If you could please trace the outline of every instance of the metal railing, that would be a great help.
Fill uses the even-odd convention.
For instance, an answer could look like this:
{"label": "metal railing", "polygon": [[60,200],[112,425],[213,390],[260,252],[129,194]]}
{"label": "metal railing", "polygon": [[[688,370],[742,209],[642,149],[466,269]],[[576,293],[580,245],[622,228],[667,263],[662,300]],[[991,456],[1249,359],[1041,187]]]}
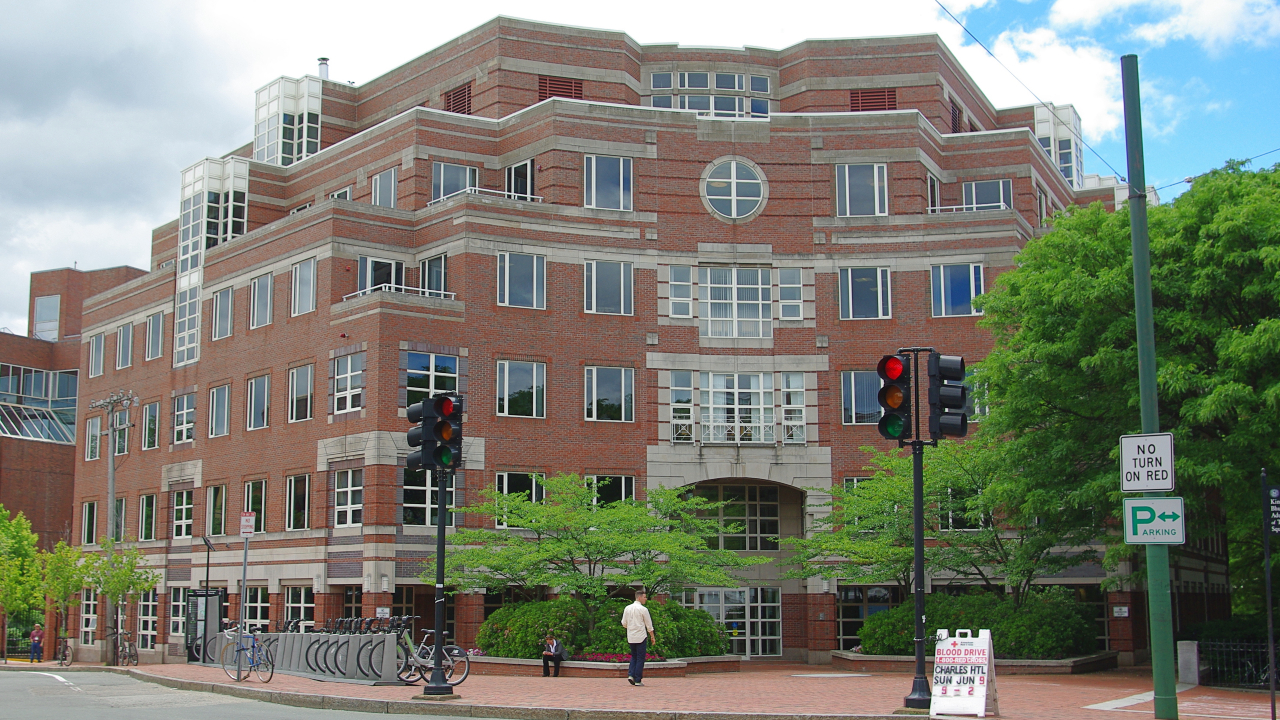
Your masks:
{"label": "metal railing", "polygon": [[940,213],[970,212],[992,210],[1010,210],[1013,208],[1002,202],[997,203],[987,203],[967,205],[941,206],[930,207],[926,210],[929,214]]}
{"label": "metal railing", "polygon": [[416,287],[389,284],[380,284],[344,296],[343,301],[377,292],[389,292],[453,300],[456,297],[456,293],[425,289]]}
{"label": "metal railing", "polygon": [[470,187],[433,200],[428,203],[427,207],[444,202],[459,195],[466,194],[475,194],[493,196],[511,200],[542,203],[544,197],[527,194],[495,190],[484,188],[474,187]]}
{"label": "metal railing", "polygon": [[771,423],[702,423],[702,443],[775,443],[775,426]]}
{"label": "metal railing", "polygon": [[1257,688],[1269,685],[1268,645],[1264,642],[1232,641],[1201,641],[1199,645],[1200,671],[1200,685]]}

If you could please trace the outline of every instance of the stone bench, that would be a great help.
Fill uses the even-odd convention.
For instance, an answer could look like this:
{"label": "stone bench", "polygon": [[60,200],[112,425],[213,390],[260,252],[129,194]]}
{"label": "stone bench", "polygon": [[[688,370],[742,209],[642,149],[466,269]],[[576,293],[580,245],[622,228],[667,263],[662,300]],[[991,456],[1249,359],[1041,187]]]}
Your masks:
{"label": "stone bench", "polygon": [[[693,674],[728,672],[740,672],[740,656],[729,655],[671,659],[664,661],[646,661],[644,673],[646,677],[682,677]],[[526,676],[541,676],[543,670],[541,659],[508,658],[487,656],[470,656],[471,673],[485,675]],[[560,664],[560,676],[568,677],[627,678],[628,663],[592,662],[568,660]]]}
{"label": "stone bench", "polygon": [[[1117,667],[1118,652],[1110,651],[1087,656],[1057,660],[1021,659],[995,659],[996,675],[1082,674],[1110,669]],[[915,656],[871,655],[846,651],[832,651],[832,667],[839,670],[857,672],[890,673],[915,673]],[[931,675],[933,662],[932,656],[926,656],[926,673]]]}

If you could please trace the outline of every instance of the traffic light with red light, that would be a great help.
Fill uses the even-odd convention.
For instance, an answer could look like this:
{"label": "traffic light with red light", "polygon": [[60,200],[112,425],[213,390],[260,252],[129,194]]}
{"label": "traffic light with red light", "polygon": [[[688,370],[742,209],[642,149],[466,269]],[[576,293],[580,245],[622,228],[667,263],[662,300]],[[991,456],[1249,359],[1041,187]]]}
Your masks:
{"label": "traffic light with red light", "polygon": [[878,394],[878,401],[882,409],[882,416],[878,424],[878,429],[883,438],[895,440],[909,440],[912,436],[911,393],[911,375],[910,356],[904,355],[887,355],[882,358],[877,367],[877,372],[882,384]]}
{"label": "traffic light with red light", "polygon": [[439,469],[453,470],[461,467],[462,457],[462,443],[463,431],[462,424],[463,402],[460,396],[449,394],[435,397],[431,399],[433,414],[437,419],[432,428],[432,435],[437,444],[432,455],[435,464]]}
{"label": "traffic light with red light", "polygon": [[965,409],[968,403],[968,389],[962,383],[965,379],[966,371],[963,357],[944,355],[934,352],[929,355],[928,363],[930,416],[929,423],[931,439],[938,440],[947,437],[964,437],[967,433],[967,416]]}

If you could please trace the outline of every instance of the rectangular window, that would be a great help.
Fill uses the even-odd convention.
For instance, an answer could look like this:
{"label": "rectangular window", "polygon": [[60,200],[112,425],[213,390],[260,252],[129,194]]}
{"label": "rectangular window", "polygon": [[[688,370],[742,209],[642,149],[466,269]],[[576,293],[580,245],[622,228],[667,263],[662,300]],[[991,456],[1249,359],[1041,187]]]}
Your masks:
{"label": "rectangular window", "polygon": [[112,540],[118,543],[124,540],[124,533],[126,513],[126,499],[122,497],[115,499],[114,526],[111,533]]}
{"label": "rectangular window", "polygon": [[671,435],[673,443],[692,443],[694,439],[693,406],[693,396],[694,390],[693,379],[696,375],[691,371],[671,371],[671,400],[672,428]]}
{"label": "rectangular window", "polygon": [[447,297],[447,258],[445,254],[441,254],[420,262],[420,277],[424,294],[429,297]]}
{"label": "rectangular window", "polygon": [[478,169],[474,167],[440,162],[433,163],[432,196],[433,201],[449,197],[466,191],[471,188],[478,187]]}
{"label": "rectangular window", "polygon": [[294,475],[286,478],[286,530],[301,530],[309,528],[309,503],[310,475]]}
{"label": "rectangular window", "polygon": [[726,73],[715,73],[715,88],[719,89],[736,90],[740,91],[745,90],[744,79],[744,75],[740,74]]}
{"label": "rectangular window", "polygon": [[665,72],[661,73],[651,73],[651,89],[670,89],[673,87],[672,82],[672,72]]}
{"label": "rectangular window", "polygon": [[228,337],[233,334],[233,298],[234,288],[228,287],[213,294],[213,312],[211,337],[214,341]]}
{"label": "rectangular window", "polygon": [[97,502],[85,502],[82,506],[82,545],[92,545],[97,544],[96,512],[97,506]]}
{"label": "rectangular window", "polygon": [[632,263],[596,261],[586,261],[584,268],[585,290],[585,311],[590,313],[632,315]]}
{"label": "rectangular window", "polygon": [[585,159],[585,207],[628,211],[632,210],[632,158],[587,155]]}
{"label": "rectangular window", "polygon": [[210,393],[209,437],[218,437],[227,435],[229,431],[229,400],[230,384],[213,388]]}
{"label": "rectangular window", "polygon": [[90,344],[89,373],[90,377],[97,377],[103,375],[105,335],[101,333],[91,336]]}
{"label": "rectangular window", "polygon": [[780,320],[802,320],[802,270],[798,268],[780,268],[779,273],[779,284]]}
{"label": "rectangular window", "polygon": [[574,99],[583,99],[583,80],[546,76],[539,76],[538,102],[554,97],[560,97]]}
{"label": "rectangular window", "polygon": [[891,317],[889,273],[889,268],[840,268],[840,316],[841,320],[858,319],[874,319]]}
{"label": "rectangular window", "polygon": [[289,382],[289,422],[296,422],[312,419],[313,365],[307,365],[290,369]]}
{"label": "rectangular window", "polygon": [[545,363],[506,361],[497,361],[497,415],[504,416],[544,418],[545,414],[545,376],[546,368]]}
{"label": "rectangular window", "polygon": [[182,642],[181,638],[185,635],[185,620],[189,588],[173,587],[170,591],[170,624],[169,635],[175,636],[171,642]]}
{"label": "rectangular window", "polygon": [[858,112],[897,110],[896,88],[870,88],[872,89],[850,90],[850,112]]}
{"label": "rectangular window", "polygon": [[138,595],[138,648],[145,650],[155,649],[158,629],[158,610],[159,604],[156,589],[152,589]]}
{"label": "rectangular window", "polygon": [[340,200],[351,200],[352,188],[349,186],[337,191],[335,191],[329,194],[329,199]]}
{"label": "rectangular window", "polygon": [[838,585],[836,596],[837,638],[841,649],[850,650],[861,645],[860,633],[867,618],[871,615],[889,610],[903,601],[897,586],[884,587],[874,586]]}
{"label": "rectangular window", "polygon": [[299,213],[304,211],[312,207],[313,202],[307,202],[290,210],[289,213],[291,215]]}
{"label": "rectangular window", "polygon": [[752,75],[750,78],[750,88],[751,92],[760,93],[768,93],[770,90],[770,79],[766,76],[762,76]]}
{"label": "rectangular window", "polygon": [[[437,473],[425,469],[413,470],[405,470],[403,510],[403,521],[404,525],[436,526],[438,522],[439,500],[439,489],[437,485]],[[446,512],[445,523],[447,527],[454,527],[454,518],[451,510],[454,506],[453,478],[452,473],[442,473],[446,476],[445,485],[445,502]]]}
{"label": "rectangular window", "polygon": [[749,98],[750,116],[758,118],[768,117],[769,113],[769,102],[767,98]]}
{"label": "rectangular window", "polygon": [[927,191],[928,195],[927,199],[928,205],[928,209],[930,213],[937,212],[942,206],[942,199],[941,182],[933,176],[929,174],[927,184]]}
{"label": "rectangular window", "polygon": [[269,403],[270,375],[264,375],[248,380],[247,387],[247,430],[267,428],[269,423]]}
{"label": "rectangular window", "polygon": [[670,109],[673,108],[673,96],[669,95],[653,95],[650,99],[650,107]]}
{"label": "rectangular window", "polygon": [[981,264],[966,264],[937,265],[931,266],[933,317],[942,317],[980,315],[981,311],[973,308],[972,299],[983,293],[983,268]]}
{"label": "rectangular window", "polygon": [[366,357],[364,352],[361,352],[335,358],[334,363],[334,383],[333,387],[334,401],[334,413],[338,414],[358,410],[363,407],[363,390],[365,386],[365,378],[364,374]]}
{"label": "rectangular window", "polygon": [[370,178],[370,183],[372,192],[371,201],[373,205],[389,208],[396,208],[397,180],[397,167],[393,167]]}
{"label": "rectangular window", "polygon": [[158,448],[159,429],[159,418],[160,404],[157,402],[144,405],[142,413],[142,450],[154,449]]}
{"label": "rectangular window", "polygon": [[710,75],[706,72],[683,72],[679,74],[679,87],[684,88],[705,89],[709,87],[709,81]]}
{"label": "rectangular window", "polygon": [[743,117],[747,115],[748,99],[740,96],[714,96],[713,101],[714,117]]}
{"label": "rectangular window", "polygon": [[634,370],[629,368],[587,367],[585,371],[585,420],[606,421],[634,422],[634,393],[633,382]]}
{"label": "rectangular window", "polygon": [[363,492],[363,469],[338,470],[335,474],[335,522],[334,527],[341,527],[358,526],[362,524]]}
{"label": "rectangular window", "polygon": [[89,588],[84,588],[81,593],[81,601],[80,644],[85,645],[93,645],[98,613],[98,598],[96,590]]}
{"label": "rectangular window", "polygon": [[147,341],[145,355],[147,360],[159,358],[162,354],[163,330],[163,313],[156,313],[147,317]]}
{"label": "rectangular window", "polygon": [[[542,475],[532,473],[521,473],[499,472],[496,476],[496,488],[498,493],[504,495],[514,495],[523,493],[527,498],[534,502],[542,502],[543,496]],[[495,518],[495,527],[500,528],[506,528],[505,518]]]}
{"label": "rectangular window", "polygon": [[528,201],[535,195],[534,176],[534,161],[530,159],[508,167],[505,172],[507,198]]}
{"label": "rectangular window", "polygon": [[806,436],[804,374],[800,372],[782,372],[781,377],[781,394],[783,437],[783,443],[805,443]]}
{"label": "rectangular window", "polygon": [[113,441],[113,451],[116,456],[128,454],[129,438],[129,414],[127,409],[115,411],[112,425]]}
{"label": "rectangular window", "polygon": [[299,620],[301,628],[308,631],[313,627],[314,623],[315,602],[313,588],[309,586],[290,586],[284,588],[286,620]]}
{"label": "rectangular window", "polygon": [[882,382],[875,371],[843,371],[842,376],[842,424],[875,424],[879,422],[882,412],[877,398]]}
{"label": "rectangular window", "polygon": [[194,490],[184,490],[174,492],[173,517],[173,538],[191,537],[193,533]]}
{"label": "rectangular window", "polygon": [[887,198],[887,166],[883,164],[861,164],[857,165],[836,165],[837,209],[837,217],[865,216],[879,216],[888,215]]}
{"label": "rectangular window", "polygon": [[453,392],[457,391],[458,375],[458,358],[454,356],[409,352],[407,356],[407,374],[406,387],[407,405],[411,405],[443,392]]}
{"label": "rectangular window", "polygon": [[268,588],[264,586],[250,586],[245,588],[245,611],[246,625],[249,632],[267,632],[270,624],[270,605]]}
{"label": "rectangular window", "polygon": [[392,292],[401,291],[404,287],[404,265],[402,261],[386,260],[377,258],[361,256],[358,262],[358,290],[388,291]]}
{"label": "rectangular window", "polygon": [[133,334],[133,323],[126,323],[118,328],[117,333],[117,348],[116,369],[122,369],[132,366]]}
{"label": "rectangular window", "polygon": [[316,258],[310,258],[292,266],[292,317],[312,312],[316,309]]}
{"label": "rectangular window", "polygon": [[207,534],[211,536],[220,536],[226,534],[226,485],[207,487],[207,503],[208,509]]}
{"label": "rectangular window", "polygon": [[37,297],[34,304],[32,337],[44,340],[55,341],[59,340],[60,295]]}
{"label": "rectangular window", "polygon": [[101,426],[101,416],[97,416],[86,419],[86,453],[85,457],[86,461],[96,460],[100,458]]}
{"label": "rectangular window", "polygon": [[174,347],[174,365],[178,366],[197,361],[199,347],[198,336],[200,313],[200,286],[195,286],[179,291],[175,303],[174,324],[175,328]]}
{"label": "rectangular window", "polygon": [[250,330],[272,323],[272,275],[268,274],[252,279],[251,286]]}
{"label": "rectangular window", "polygon": [[173,398],[173,441],[175,446],[180,442],[190,442],[196,439],[196,393],[192,392]]}
{"label": "rectangular window", "polygon": [[701,373],[701,418],[704,442],[719,443],[770,443],[775,442],[774,417],[773,373],[745,374]]}
{"label": "rectangular window", "polygon": [[670,317],[692,317],[692,268],[688,266],[671,266],[669,287],[670,301]]}
{"label": "rectangular window", "polygon": [[1013,204],[1011,179],[973,182],[967,182],[963,184],[963,196],[965,211],[986,210],[1011,209]]}
{"label": "rectangular window", "polygon": [[498,305],[539,309],[545,309],[545,257],[540,255],[531,255],[515,253],[498,253]]}
{"label": "rectangular window", "polygon": [[138,537],[139,541],[148,541],[155,540],[155,520],[157,496],[153,494],[139,496],[139,522]]}
{"label": "rectangular window", "polygon": [[244,492],[243,511],[255,513],[254,528],[254,533],[262,533],[266,531],[265,514],[265,480],[253,480],[245,483]]}
{"label": "rectangular window", "polygon": [[742,338],[772,337],[770,269],[765,268],[699,267],[699,314],[702,326],[700,334],[711,337]]}
{"label": "rectangular window", "polygon": [[681,95],[679,98],[679,108],[699,111],[699,115],[709,114],[711,110],[712,100],[711,96],[703,95]]}
{"label": "rectangular window", "polygon": [[712,518],[718,516],[721,527],[719,537],[708,538],[711,549],[762,551],[775,551],[779,549],[777,539],[780,534],[779,518],[780,514],[779,490],[776,486],[754,485],[739,486],[729,485],[720,486],[709,485],[696,488],[697,495],[713,502],[724,502],[722,506],[710,512]]}
{"label": "rectangular window", "polygon": [[602,475],[588,475],[585,480],[594,485],[596,493],[596,503],[602,505],[625,500],[632,500],[635,496],[634,488],[636,479],[632,476]]}

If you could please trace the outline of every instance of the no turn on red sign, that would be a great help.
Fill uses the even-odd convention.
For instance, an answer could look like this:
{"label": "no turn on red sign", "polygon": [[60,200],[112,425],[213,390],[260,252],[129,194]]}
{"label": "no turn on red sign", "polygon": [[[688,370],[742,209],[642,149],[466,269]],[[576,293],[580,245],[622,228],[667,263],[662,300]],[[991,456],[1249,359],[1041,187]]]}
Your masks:
{"label": "no turn on red sign", "polygon": [[1122,492],[1172,491],[1174,487],[1174,447],[1172,433],[1154,433],[1152,434],[1126,435],[1120,437],[1120,445],[1122,480]]}

